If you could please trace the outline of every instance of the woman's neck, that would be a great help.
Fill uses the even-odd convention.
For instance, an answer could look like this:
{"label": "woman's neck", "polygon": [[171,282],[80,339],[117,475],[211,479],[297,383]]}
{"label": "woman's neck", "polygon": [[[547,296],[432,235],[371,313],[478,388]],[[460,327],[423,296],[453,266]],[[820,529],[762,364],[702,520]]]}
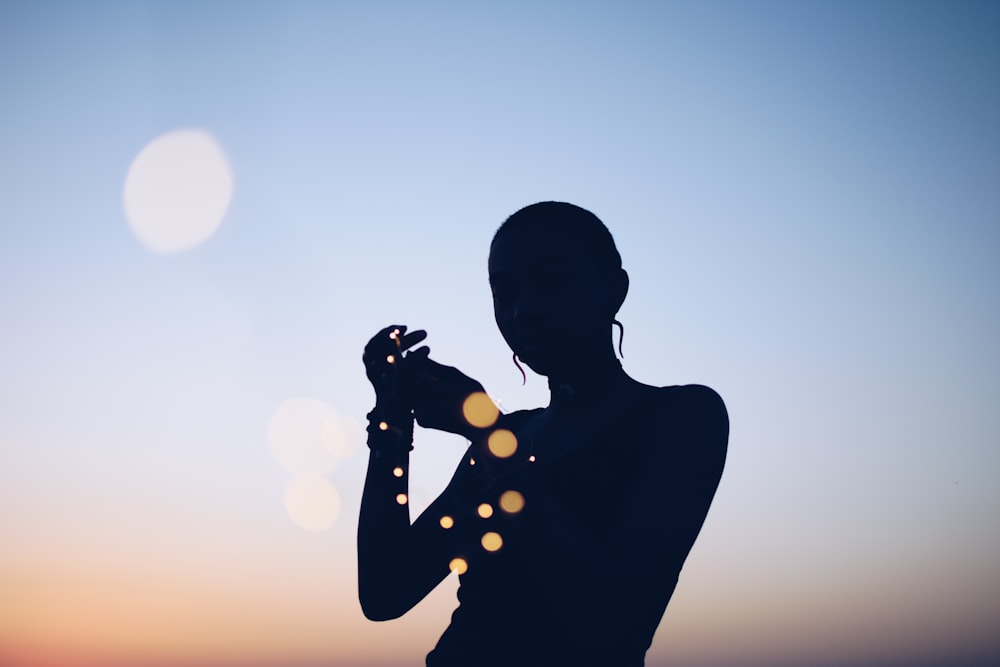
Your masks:
{"label": "woman's neck", "polygon": [[619,360],[612,355],[605,357],[596,357],[566,373],[550,376],[548,381],[550,392],[550,408],[565,405],[588,405],[602,398],[611,390],[627,378]]}

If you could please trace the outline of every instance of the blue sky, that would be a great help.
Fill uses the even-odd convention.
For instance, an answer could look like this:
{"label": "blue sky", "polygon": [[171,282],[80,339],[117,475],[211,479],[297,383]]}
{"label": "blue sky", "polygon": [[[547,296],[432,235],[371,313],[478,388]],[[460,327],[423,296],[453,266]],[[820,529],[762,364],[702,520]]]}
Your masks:
{"label": "blue sky", "polygon": [[[281,501],[290,476],[268,451],[268,421],[292,396],[323,400],[353,434],[370,406],[359,353],[368,336],[392,321],[428,329],[434,356],[475,376],[510,410],[545,403],[545,381],[532,376],[524,388],[492,320],[485,266],[491,232],[516,208],[543,199],[569,200],[597,212],[614,233],[633,283],[623,311],[625,368],[645,383],[709,383],[728,401],[732,423],[730,457],[719,495],[650,654],[650,664],[809,664],[876,665],[918,654],[943,659],[1000,655],[993,631],[1000,622],[999,419],[1000,379],[1000,14],[995,4],[971,2],[519,3],[8,3],[0,7],[0,505],[0,583],[21,581],[21,597],[0,610],[21,622],[0,636],[0,648],[31,650],[32,628],[60,627],[60,612],[41,603],[50,588],[70,580],[81,594],[113,585],[115,569],[176,582],[176,606],[199,606],[186,591],[227,568],[223,554],[238,553],[256,579],[229,571],[217,612],[255,607],[242,596],[298,601],[303,634],[287,644],[275,605],[261,604],[252,621],[276,631],[261,651],[351,662],[338,636],[393,643],[377,660],[419,659],[448,621],[453,581],[406,620],[375,627],[361,617],[353,591],[353,533],[364,466],[361,448],[327,476],[342,498],[342,513],[327,532],[305,532],[290,520]],[[183,127],[214,136],[231,166],[235,190],[226,218],[210,240],[187,252],[160,256],[142,247],[126,223],[121,193],[130,164],[149,141]],[[462,445],[446,436],[419,433],[413,464],[415,510],[444,484]],[[156,592],[137,587],[152,612],[124,593],[118,605],[182,646],[191,633],[156,616]],[[90,648],[122,645],[111,610]],[[274,569],[296,573],[295,585],[259,584]],[[56,555],[70,548],[86,566],[62,568]],[[328,612],[340,619],[332,628],[315,619]],[[67,651],[84,641],[65,630]]]}

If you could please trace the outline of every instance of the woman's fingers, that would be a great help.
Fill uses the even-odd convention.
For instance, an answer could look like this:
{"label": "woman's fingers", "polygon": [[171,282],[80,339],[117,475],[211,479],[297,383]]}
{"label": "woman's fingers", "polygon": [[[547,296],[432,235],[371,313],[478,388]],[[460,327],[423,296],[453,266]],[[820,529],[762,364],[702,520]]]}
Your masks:
{"label": "woman's fingers", "polygon": [[406,359],[412,363],[427,360],[431,349],[427,346],[422,346],[422,347],[412,350],[407,354]]}
{"label": "woman's fingers", "polygon": [[388,356],[403,352],[424,340],[427,336],[426,331],[422,330],[406,333],[407,329],[406,325],[390,325],[382,329],[369,340],[364,349],[363,360],[366,364],[377,363]]}
{"label": "woman's fingers", "polygon": [[[397,335],[396,339],[399,343],[401,351],[405,351],[418,344],[422,341],[427,338],[427,332],[423,330],[417,330],[405,335]],[[401,334],[405,331],[405,326],[399,329]]]}
{"label": "woman's fingers", "polygon": [[401,337],[406,333],[407,327],[406,325],[393,324],[386,327],[379,331],[372,340],[379,340],[383,341],[387,338],[393,341],[395,337]]}
{"label": "woman's fingers", "polygon": [[363,358],[383,356],[395,347],[395,338],[405,335],[406,325],[390,325],[382,329],[371,338],[365,346]]}
{"label": "woman's fingers", "polygon": [[418,330],[408,333],[406,325],[390,325],[381,330],[371,338],[365,348],[365,354],[373,354],[390,351],[395,348],[401,351],[405,351],[427,338],[427,332],[423,330]]}

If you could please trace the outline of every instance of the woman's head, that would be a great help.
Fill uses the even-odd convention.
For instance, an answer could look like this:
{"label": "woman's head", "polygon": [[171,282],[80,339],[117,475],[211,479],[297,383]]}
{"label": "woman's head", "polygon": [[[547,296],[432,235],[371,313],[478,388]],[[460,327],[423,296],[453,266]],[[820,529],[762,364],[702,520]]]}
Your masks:
{"label": "woman's head", "polygon": [[611,354],[611,324],[627,293],[628,279],[612,236],[596,215],[575,205],[559,202],[543,202],[528,206],[511,215],[497,230],[490,247],[489,270],[496,319],[501,332],[513,351],[537,372],[544,375],[565,374],[597,355]]}

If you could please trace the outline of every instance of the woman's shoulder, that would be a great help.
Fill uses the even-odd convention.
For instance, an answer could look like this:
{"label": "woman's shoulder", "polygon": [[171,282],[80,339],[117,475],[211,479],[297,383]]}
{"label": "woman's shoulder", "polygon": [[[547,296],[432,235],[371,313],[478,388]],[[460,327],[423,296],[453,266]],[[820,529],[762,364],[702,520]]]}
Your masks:
{"label": "woman's shoulder", "polygon": [[671,409],[682,408],[687,411],[692,410],[707,415],[715,415],[720,416],[726,414],[726,406],[720,394],[712,388],[701,384],[688,384],[657,387],[647,386],[649,393],[654,395],[652,400],[655,405],[662,409]]}
{"label": "woman's shoulder", "polygon": [[710,387],[699,384],[689,384],[658,387],[646,386],[647,407],[643,410],[648,433],[660,435],[658,439],[674,440],[679,436],[685,440],[696,440],[706,444],[714,443],[724,447],[728,440],[729,424],[728,412],[724,401],[718,392]]}
{"label": "woman's shoulder", "polygon": [[535,408],[533,409],[524,409],[499,415],[496,426],[502,428],[512,431],[515,431],[533,417],[538,415],[544,412],[545,408]]}

